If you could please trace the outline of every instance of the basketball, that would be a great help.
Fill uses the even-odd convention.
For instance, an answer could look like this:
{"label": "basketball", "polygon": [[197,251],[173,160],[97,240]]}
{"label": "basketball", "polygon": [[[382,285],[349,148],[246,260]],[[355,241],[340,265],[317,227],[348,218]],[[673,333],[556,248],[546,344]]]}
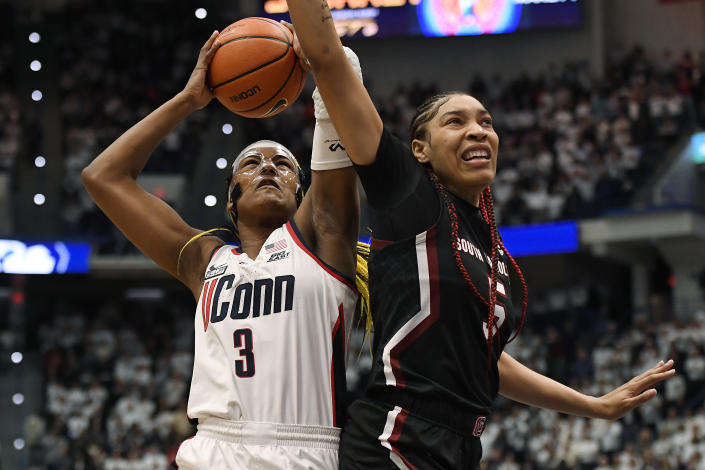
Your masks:
{"label": "basketball", "polygon": [[239,115],[251,118],[261,118],[273,116],[284,110],[298,98],[305,83],[305,73],[300,66],[293,48],[293,35],[288,28],[271,19],[256,17],[248,17],[231,24],[218,35],[218,41],[222,44],[213,57],[208,71],[208,83],[217,98],[226,108]]}

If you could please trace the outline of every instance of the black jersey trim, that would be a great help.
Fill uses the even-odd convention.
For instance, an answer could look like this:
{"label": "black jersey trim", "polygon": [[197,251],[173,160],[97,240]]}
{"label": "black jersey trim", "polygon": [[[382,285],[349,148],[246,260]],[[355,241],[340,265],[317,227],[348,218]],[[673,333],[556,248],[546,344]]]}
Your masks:
{"label": "black jersey trim", "polygon": [[353,279],[347,276],[317,257],[307,244],[304,238],[301,234],[293,218],[287,222],[286,227],[296,244],[303,250],[327,272],[332,276],[350,288],[358,296],[358,292]]}
{"label": "black jersey trim", "polygon": [[346,384],[345,361],[345,317],[343,304],[341,303],[338,308],[338,316],[332,331],[331,383],[333,422],[333,427],[343,427],[345,419],[346,402],[345,404]]}
{"label": "black jersey trim", "polygon": [[214,248],[211,253],[209,258],[209,262],[212,261],[218,250],[224,246],[227,246],[224,244]]}

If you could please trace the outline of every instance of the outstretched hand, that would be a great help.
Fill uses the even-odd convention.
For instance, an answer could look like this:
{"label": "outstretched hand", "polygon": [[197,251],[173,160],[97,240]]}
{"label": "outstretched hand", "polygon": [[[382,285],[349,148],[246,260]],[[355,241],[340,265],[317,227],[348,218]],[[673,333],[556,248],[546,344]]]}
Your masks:
{"label": "outstretched hand", "polygon": [[195,110],[201,109],[207,105],[215,96],[207,84],[207,75],[209,66],[215,53],[221,45],[217,38],[219,33],[216,29],[211,35],[200,50],[196,65],[187,83],[182,92],[188,97]]}
{"label": "outstretched hand", "polygon": [[606,419],[615,420],[620,418],[633,409],[650,400],[656,396],[657,392],[653,386],[658,383],[674,375],[675,372],[673,360],[670,360],[665,363],[661,361],[654,367],[639,375],[614,390],[599,398],[601,413],[601,418]]}

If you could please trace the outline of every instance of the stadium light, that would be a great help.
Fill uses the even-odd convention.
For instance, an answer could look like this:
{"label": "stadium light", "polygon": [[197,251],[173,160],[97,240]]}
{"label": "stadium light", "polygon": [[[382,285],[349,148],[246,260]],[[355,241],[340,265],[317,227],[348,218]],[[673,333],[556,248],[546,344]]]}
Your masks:
{"label": "stadium light", "polygon": [[233,131],[233,127],[231,124],[227,123],[222,125],[222,132],[227,135],[231,134]]}
{"label": "stadium light", "polygon": [[204,8],[198,8],[195,10],[195,14],[196,18],[201,19],[201,20],[206,18],[207,14],[207,10]]}
{"label": "stadium light", "polygon": [[42,156],[37,156],[34,161],[35,167],[40,168],[44,167],[46,164],[46,159]]}
{"label": "stadium light", "polygon": [[216,160],[216,165],[218,169],[225,169],[227,166],[227,161],[226,159],[221,157]]}
{"label": "stadium light", "polygon": [[46,201],[44,194],[40,193],[38,193],[34,195],[33,201],[35,205],[39,206],[43,205]]}
{"label": "stadium light", "polygon": [[40,34],[36,32],[32,32],[29,36],[29,42],[35,44],[41,41],[41,36]]}
{"label": "stadium light", "polygon": [[23,359],[23,355],[21,352],[17,351],[11,354],[11,361],[15,364],[19,364]]}
{"label": "stadium light", "polygon": [[19,406],[20,405],[24,402],[24,395],[21,393],[14,393],[12,397],[12,401],[15,405]]}
{"label": "stadium light", "polygon": [[14,440],[13,444],[15,449],[18,450],[18,451],[23,449],[25,445],[25,441],[21,438],[18,438]]}
{"label": "stadium light", "polygon": [[43,95],[41,91],[39,90],[34,90],[31,95],[33,101],[38,102],[39,100],[40,102],[43,97]]}
{"label": "stadium light", "polygon": [[41,62],[38,60],[32,60],[30,64],[30,69],[33,71],[37,71],[41,70],[42,66]]}
{"label": "stadium light", "polygon": [[209,207],[212,207],[216,205],[217,203],[217,198],[213,195],[207,195],[204,199],[204,204]]}

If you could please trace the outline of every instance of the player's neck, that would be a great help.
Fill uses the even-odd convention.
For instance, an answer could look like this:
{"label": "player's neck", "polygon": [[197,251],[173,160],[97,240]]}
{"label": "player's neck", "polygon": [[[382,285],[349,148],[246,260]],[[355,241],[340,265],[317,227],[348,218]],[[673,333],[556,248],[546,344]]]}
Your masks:
{"label": "player's neck", "polygon": [[272,232],[282,224],[276,226],[260,225],[262,224],[252,225],[244,223],[238,223],[238,228],[241,245],[241,251],[253,260],[260,252],[262,246]]}
{"label": "player's neck", "polygon": [[479,207],[480,199],[482,192],[483,188],[471,188],[455,187],[451,184],[447,184],[446,188],[457,197],[476,207]]}

